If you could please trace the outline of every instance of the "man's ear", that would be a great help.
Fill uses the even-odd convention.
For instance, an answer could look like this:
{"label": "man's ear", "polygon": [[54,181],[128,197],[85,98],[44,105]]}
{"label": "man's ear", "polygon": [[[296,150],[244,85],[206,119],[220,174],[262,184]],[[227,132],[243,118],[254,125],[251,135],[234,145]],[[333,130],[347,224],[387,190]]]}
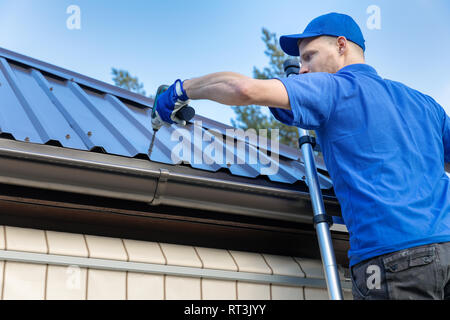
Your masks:
{"label": "man's ear", "polygon": [[345,37],[341,36],[337,38],[337,42],[338,50],[339,54],[343,55],[347,48],[347,39]]}

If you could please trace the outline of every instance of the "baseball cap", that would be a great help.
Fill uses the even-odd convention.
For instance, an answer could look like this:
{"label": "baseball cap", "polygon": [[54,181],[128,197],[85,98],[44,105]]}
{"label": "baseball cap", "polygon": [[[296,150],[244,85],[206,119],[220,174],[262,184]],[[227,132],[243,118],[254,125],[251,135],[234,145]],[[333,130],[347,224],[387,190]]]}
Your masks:
{"label": "baseball cap", "polygon": [[285,53],[291,56],[299,56],[299,51],[297,43],[299,39],[314,37],[325,35],[332,36],[342,36],[358,45],[365,51],[365,41],[361,30],[353,18],[347,15],[333,12],[318,17],[314,19],[308,24],[303,33],[300,34],[286,35],[280,37],[280,46]]}

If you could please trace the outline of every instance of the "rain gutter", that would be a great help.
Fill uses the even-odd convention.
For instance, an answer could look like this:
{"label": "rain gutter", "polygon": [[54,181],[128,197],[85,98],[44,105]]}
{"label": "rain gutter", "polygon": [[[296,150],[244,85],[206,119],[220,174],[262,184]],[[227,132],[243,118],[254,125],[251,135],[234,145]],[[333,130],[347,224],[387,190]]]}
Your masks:
{"label": "rain gutter", "polygon": [[[4,139],[0,139],[0,183],[29,187],[143,202],[153,206],[168,205],[219,212],[303,223],[311,223],[311,207],[308,192],[295,190],[290,186],[283,187],[278,184],[272,184],[255,179],[237,177],[230,175],[205,172],[184,166],[173,166],[145,160],[58,147]],[[333,197],[325,197],[325,205],[329,204],[335,216],[339,214],[338,201]]]}

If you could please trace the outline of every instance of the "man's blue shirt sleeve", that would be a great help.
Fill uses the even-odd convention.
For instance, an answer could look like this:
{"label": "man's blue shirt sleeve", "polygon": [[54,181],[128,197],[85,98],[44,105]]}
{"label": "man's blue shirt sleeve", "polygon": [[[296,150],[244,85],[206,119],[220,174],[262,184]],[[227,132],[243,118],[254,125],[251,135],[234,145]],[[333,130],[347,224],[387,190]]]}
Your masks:
{"label": "man's blue shirt sleeve", "polygon": [[276,108],[269,108],[276,119],[288,125],[300,127],[306,129],[317,129],[323,127],[326,123],[334,107],[334,100],[336,96],[336,81],[331,73],[310,73],[306,74],[297,75],[287,78],[276,78],[284,84],[288,94],[291,107],[291,110]]}

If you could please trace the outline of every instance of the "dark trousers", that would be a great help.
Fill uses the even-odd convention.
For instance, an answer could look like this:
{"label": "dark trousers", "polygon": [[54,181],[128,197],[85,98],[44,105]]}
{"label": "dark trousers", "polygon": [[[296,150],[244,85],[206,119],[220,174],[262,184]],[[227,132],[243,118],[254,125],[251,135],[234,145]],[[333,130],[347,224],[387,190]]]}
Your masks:
{"label": "dark trousers", "polygon": [[450,242],[437,243],[410,248],[372,258],[359,263],[353,266],[350,270],[353,285],[352,287],[353,299],[358,300],[387,299],[405,300],[412,299],[416,300],[423,299],[443,299],[450,300]]}

